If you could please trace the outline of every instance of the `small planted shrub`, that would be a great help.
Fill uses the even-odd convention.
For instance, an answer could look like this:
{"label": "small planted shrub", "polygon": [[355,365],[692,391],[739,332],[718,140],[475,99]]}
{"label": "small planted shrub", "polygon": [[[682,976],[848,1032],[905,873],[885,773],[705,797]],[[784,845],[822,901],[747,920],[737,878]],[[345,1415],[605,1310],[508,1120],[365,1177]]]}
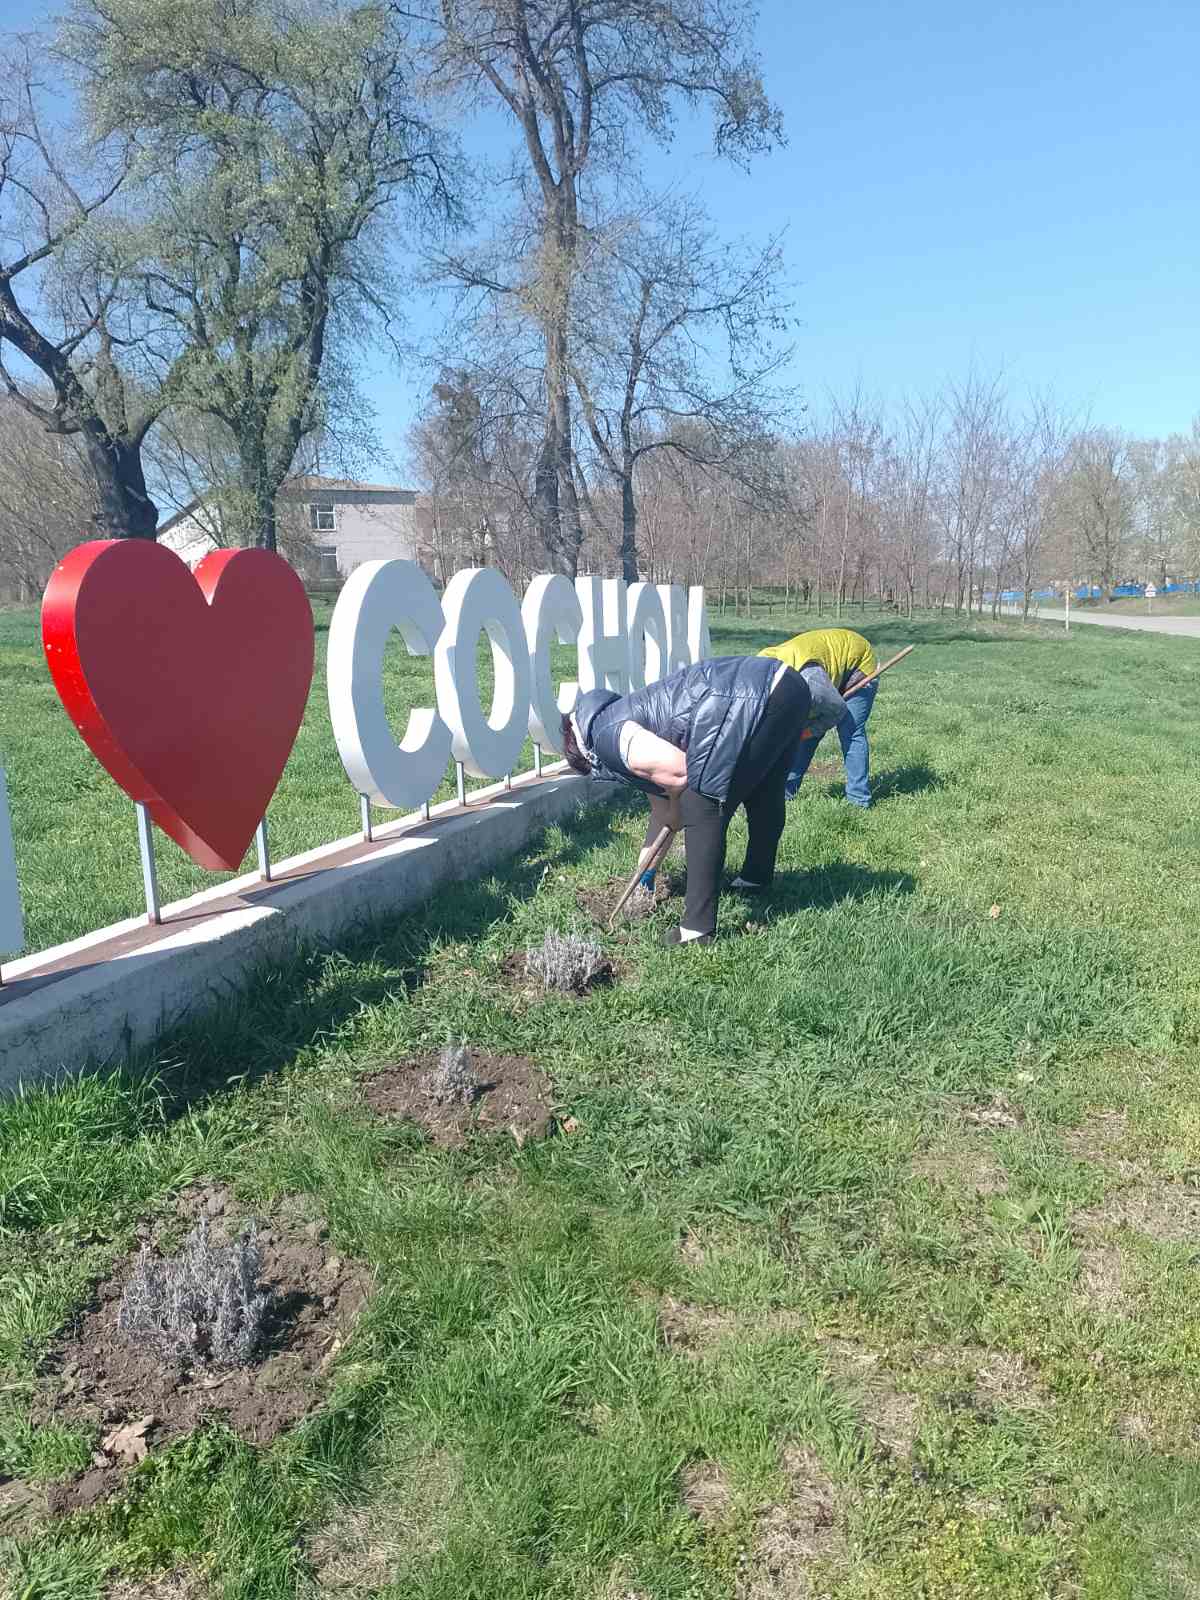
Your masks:
{"label": "small planted shrub", "polygon": [[540,946],[527,946],[525,961],[526,974],[538,979],[545,989],[568,993],[583,993],[596,981],[610,972],[610,966],[600,946],[573,930],[565,934],[549,929]]}
{"label": "small planted shrub", "polygon": [[201,1219],[177,1257],[162,1259],[144,1247],[121,1297],[117,1327],[129,1339],[147,1343],[166,1361],[181,1366],[195,1365],[229,1367],[248,1365],[262,1345],[270,1298],[261,1285],[262,1256],[253,1232],[226,1246],[210,1243],[207,1219]]}
{"label": "small planted shrub", "polygon": [[475,1075],[470,1051],[463,1045],[450,1040],[444,1046],[434,1067],[427,1073],[424,1083],[425,1092],[440,1106],[471,1106],[480,1093],[480,1085]]}

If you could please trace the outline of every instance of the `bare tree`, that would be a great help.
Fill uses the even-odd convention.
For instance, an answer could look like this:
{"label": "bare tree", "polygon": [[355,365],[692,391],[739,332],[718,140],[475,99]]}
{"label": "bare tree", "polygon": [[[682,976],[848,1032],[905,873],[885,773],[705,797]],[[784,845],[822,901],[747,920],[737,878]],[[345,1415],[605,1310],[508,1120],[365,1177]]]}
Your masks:
{"label": "bare tree", "polygon": [[[529,268],[521,280],[491,275],[497,291],[518,294],[542,334],[545,364],[544,421],[535,473],[534,512],[539,533],[556,571],[575,573],[583,534],[574,465],[571,390],[571,304],[584,243],[582,187],[588,172],[613,172],[630,158],[630,133],[635,127],[660,142],[669,138],[676,103],[709,104],[714,110],[716,147],[721,153],[742,159],[781,138],[779,114],[765,96],[756,64],[747,52],[755,13],[748,0],[424,0],[400,0],[403,16],[418,19],[427,28],[441,80],[472,95],[496,98],[517,123],[528,163],[524,205],[534,237]],[[470,269],[466,281],[486,281]]]}
{"label": "bare tree", "polygon": [[26,408],[12,399],[0,398],[0,586],[12,600],[31,601],[38,599],[57,562],[85,535],[95,511],[95,484],[77,435],[49,434]]}
{"label": "bare tree", "polygon": [[775,343],[785,326],[787,308],[778,296],[782,261],[778,240],[758,249],[718,243],[700,204],[689,196],[650,202],[638,215],[618,217],[592,243],[587,271],[582,272],[574,299],[572,375],[597,459],[619,489],[621,500],[620,569],[628,582],[638,580],[636,467],[645,456],[664,449],[688,455],[699,464],[718,465],[737,461],[748,445],[786,422],[791,397],[772,385],[791,352]]}
{"label": "bare tree", "polygon": [[100,226],[115,220],[130,179],[133,154],[128,136],[118,127],[91,142],[57,125],[47,106],[46,80],[56,69],[36,40],[9,39],[9,60],[0,85],[0,382],[8,395],[53,436],[78,439],[96,486],[90,531],[104,537],[154,537],[159,514],[146,489],[140,450],[163,401],[143,340],[146,330],[130,307],[120,270],[113,263]]}
{"label": "bare tree", "polygon": [[224,424],[237,445],[239,481],[226,489],[224,515],[242,528],[235,542],[276,547],[276,498],[305,435],[330,423],[327,347],[334,336],[343,352],[389,323],[391,290],[381,229],[393,203],[402,197],[433,218],[455,210],[442,144],[413,99],[405,41],[383,7],[331,0],[319,12],[297,0],[248,0],[232,10],[221,0],[198,0],[181,11],[168,0],[77,0],[60,41],[80,75],[91,125],[102,140],[127,127],[136,142],[143,218],[125,244],[147,309],[179,349],[172,400]]}
{"label": "bare tree", "polygon": [[1117,430],[1093,427],[1075,437],[1070,454],[1064,507],[1079,537],[1089,565],[1089,576],[1100,584],[1104,598],[1110,601],[1128,554],[1133,518],[1133,490],[1128,442]]}

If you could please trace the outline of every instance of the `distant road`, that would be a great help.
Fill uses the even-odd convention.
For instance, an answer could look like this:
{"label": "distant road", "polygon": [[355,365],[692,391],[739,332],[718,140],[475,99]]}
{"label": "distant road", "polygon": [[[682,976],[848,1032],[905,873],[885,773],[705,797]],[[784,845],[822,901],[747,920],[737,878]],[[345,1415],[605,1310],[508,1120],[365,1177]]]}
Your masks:
{"label": "distant road", "polygon": [[[1099,614],[1089,609],[1071,607],[1071,624],[1095,625],[1115,628],[1200,638],[1200,617],[1175,617],[1139,616],[1128,614],[1114,616]],[[1030,612],[1031,620],[1065,622],[1065,611],[1061,608],[1043,608]],[[1019,606],[1002,607],[1007,614],[1020,616],[1022,610]]]}

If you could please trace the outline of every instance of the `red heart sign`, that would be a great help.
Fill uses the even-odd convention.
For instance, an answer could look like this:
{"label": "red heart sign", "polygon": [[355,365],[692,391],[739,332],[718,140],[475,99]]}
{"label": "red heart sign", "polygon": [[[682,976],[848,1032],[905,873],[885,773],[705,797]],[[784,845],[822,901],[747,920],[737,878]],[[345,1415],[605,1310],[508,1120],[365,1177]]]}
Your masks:
{"label": "red heart sign", "polygon": [[145,540],[90,541],[77,547],[58,565],[43,596],[42,641],[55,686],[72,721],[96,757],[133,800],[146,804],[155,822],[199,864],[212,870],[237,870],[276,787],[300,726],[311,683],[314,657],[313,617],[302,583],[288,563],[272,552],[255,549],[214,552],[193,572],[169,549]]}

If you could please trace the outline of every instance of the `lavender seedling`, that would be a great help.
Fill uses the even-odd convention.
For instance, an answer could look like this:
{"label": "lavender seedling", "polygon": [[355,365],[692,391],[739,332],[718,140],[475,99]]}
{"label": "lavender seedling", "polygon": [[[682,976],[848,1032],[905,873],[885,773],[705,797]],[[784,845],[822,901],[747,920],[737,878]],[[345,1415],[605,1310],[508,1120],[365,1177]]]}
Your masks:
{"label": "lavender seedling", "polygon": [[230,1245],[216,1247],[210,1243],[207,1219],[202,1218],[177,1257],[161,1259],[144,1246],[122,1295],[118,1313],[118,1329],[130,1339],[147,1343],[166,1361],[179,1366],[243,1366],[249,1364],[262,1344],[270,1298],[259,1283],[263,1256],[253,1231]]}
{"label": "lavender seedling", "polygon": [[440,1106],[470,1106],[478,1096],[481,1087],[474,1073],[470,1051],[464,1046],[449,1039],[440,1053],[437,1063],[426,1076],[423,1085],[425,1092]]}
{"label": "lavender seedling", "polygon": [[607,961],[600,946],[573,930],[564,935],[553,929],[547,931],[540,946],[529,945],[526,950],[525,967],[527,975],[536,977],[545,989],[568,993],[583,993],[594,980],[607,970]]}

